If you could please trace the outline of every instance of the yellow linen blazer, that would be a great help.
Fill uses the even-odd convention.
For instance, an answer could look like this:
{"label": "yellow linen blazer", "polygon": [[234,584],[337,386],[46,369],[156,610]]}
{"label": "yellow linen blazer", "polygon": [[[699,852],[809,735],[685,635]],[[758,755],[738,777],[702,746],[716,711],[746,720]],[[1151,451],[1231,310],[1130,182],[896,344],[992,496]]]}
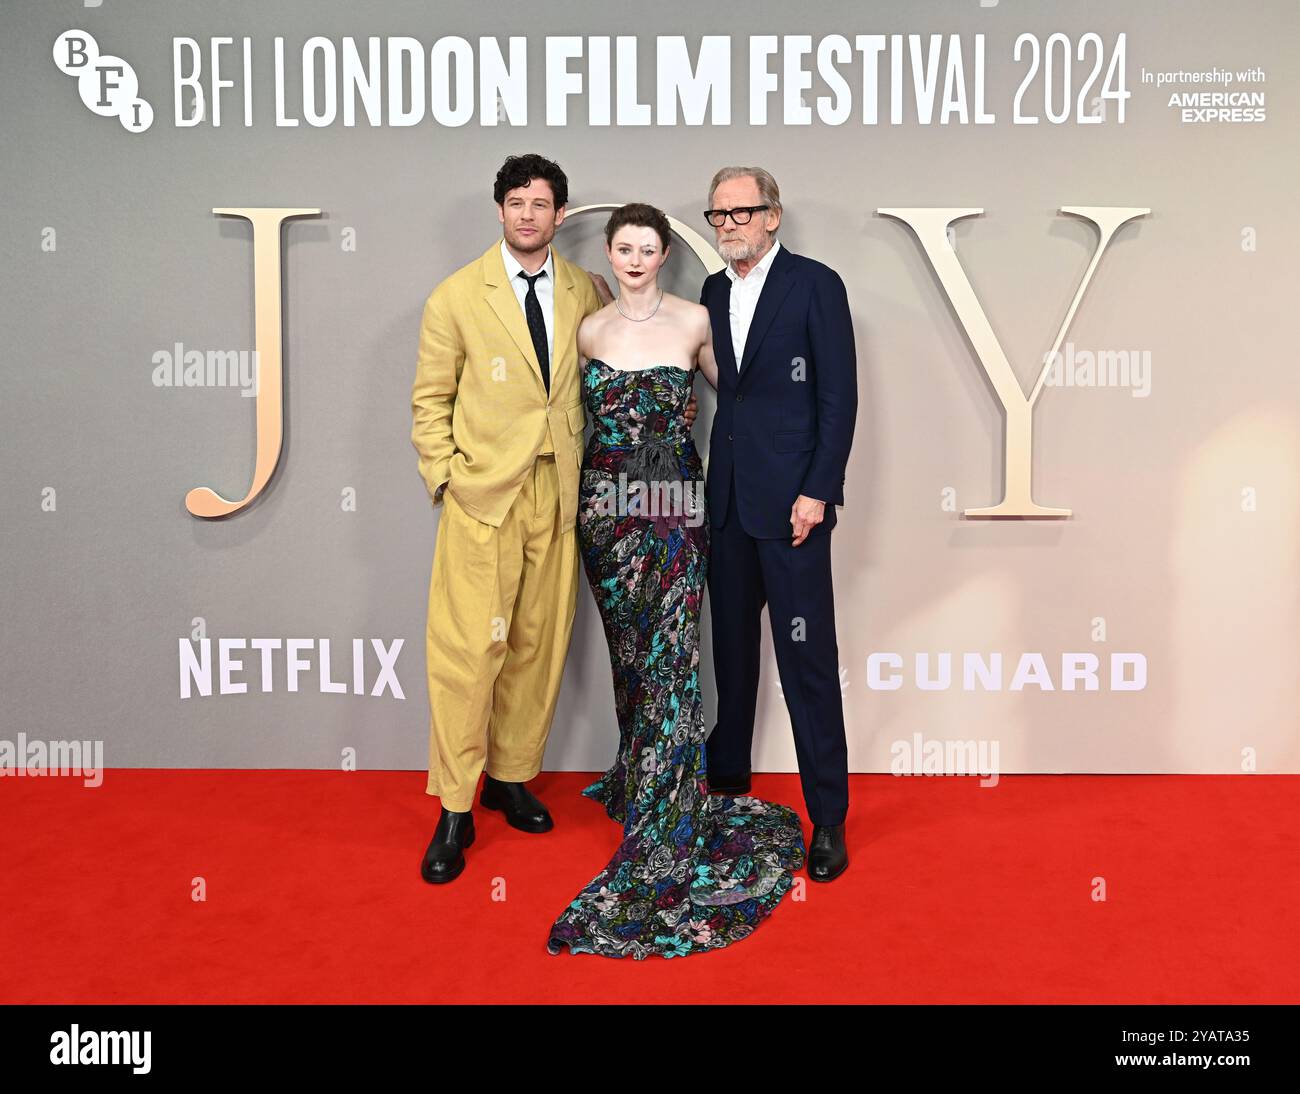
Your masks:
{"label": "yellow linen blazer", "polygon": [[436,507],[445,488],[453,493],[459,506],[477,519],[499,528],[540,452],[554,451],[560,486],[561,532],[575,526],[585,415],[581,394],[576,336],[581,320],[602,306],[586,271],[562,258],[552,246],[555,274],[551,386],[549,399],[523,311],[507,276],[498,240],[476,259],[444,279],[427,298],[423,313],[416,375],[412,395],[412,442],[419,455],[419,470]]}

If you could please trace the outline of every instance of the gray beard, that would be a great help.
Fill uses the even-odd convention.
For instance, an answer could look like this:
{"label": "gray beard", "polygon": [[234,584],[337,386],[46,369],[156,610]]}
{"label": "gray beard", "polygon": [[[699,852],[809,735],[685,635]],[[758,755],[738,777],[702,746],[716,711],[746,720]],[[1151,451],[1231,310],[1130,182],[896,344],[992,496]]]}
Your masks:
{"label": "gray beard", "polygon": [[722,257],[729,262],[746,261],[751,261],[759,255],[758,247],[741,240],[719,243],[719,252]]}

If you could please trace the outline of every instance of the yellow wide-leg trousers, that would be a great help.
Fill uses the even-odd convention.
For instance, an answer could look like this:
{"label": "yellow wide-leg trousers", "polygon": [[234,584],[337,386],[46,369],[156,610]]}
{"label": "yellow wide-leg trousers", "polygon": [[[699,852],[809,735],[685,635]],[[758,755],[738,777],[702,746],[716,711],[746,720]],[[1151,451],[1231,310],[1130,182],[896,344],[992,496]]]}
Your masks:
{"label": "yellow wide-leg trousers", "polygon": [[445,810],[469,811],[482,771],[502,781],[524,782],[538,774],[558,698],[575,613],[579,566],[576,531],[560,532],[559,483],[554,453],[540,454],[500,528],[481,522],[460,507],[449,489],[444,492],[430,583],[426,645],[431,721],[427,794],[438,796]]}

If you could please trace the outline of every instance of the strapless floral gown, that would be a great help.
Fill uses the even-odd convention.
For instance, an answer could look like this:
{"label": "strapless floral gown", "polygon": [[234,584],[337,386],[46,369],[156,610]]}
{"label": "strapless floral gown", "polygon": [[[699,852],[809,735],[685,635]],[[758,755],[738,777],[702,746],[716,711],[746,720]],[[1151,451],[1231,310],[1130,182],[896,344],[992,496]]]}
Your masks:
{"label": "strapless floral gown", "polygon": [[583,562],[610,650],[619,739],[614,765],[582,793],[602,804],[610,818],[622,825],[622,839],[612,858],[558,917],[550,931],[547,949],[618,957],[681,956],[722,947],[747,937],[789,890],[805,855],[799,818],[791,808],[750,797],[709,796],[706,791],[705,735],[699,677],[699,626],[709,550],[702,463],[682,417],[692,389],[692,372],[668,364],[627,372],[593,358],[582,369],[582,392],[595,429],[584,454],[578,509],[578,535]]}

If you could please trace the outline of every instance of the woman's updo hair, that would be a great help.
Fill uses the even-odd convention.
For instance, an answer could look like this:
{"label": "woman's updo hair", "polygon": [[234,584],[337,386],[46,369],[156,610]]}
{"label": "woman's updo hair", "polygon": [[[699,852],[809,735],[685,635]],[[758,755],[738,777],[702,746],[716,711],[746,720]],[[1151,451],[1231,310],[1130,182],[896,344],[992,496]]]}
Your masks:
{"label": "woman's updo hair", "polygon": [[612,247],[613,238],[620,228],[629,226],[646,227],[653,229],[659,237],[664,251],[669,250],[671,229],[666,215],[656,207],[643,203],[630,203],[618,208],[610,215],[605,227],[606,245]]}

